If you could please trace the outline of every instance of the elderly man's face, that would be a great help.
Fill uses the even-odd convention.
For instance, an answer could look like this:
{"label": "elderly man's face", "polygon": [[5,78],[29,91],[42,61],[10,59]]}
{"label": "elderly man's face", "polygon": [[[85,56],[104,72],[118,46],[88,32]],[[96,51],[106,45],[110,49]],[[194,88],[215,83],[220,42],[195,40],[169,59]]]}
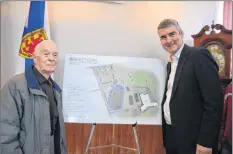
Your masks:
{"label": "elderly man's face", "polygon": [[58,54],[57,49],[55,43],[54,43],[50,41],[47,41],[42,43],[37,52],[35,55],[34,60],[35,65],[39,72],[41,72],[43,74],[51,74],[55,71],[58,59]]}

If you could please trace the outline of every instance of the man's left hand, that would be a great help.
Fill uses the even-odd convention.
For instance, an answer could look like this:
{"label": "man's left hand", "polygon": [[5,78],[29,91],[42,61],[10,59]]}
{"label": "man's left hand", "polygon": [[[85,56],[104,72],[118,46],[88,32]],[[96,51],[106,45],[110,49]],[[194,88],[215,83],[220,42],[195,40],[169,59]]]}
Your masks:
{"label": "man's left hand", "polygon": [[198,144],[197,143],[196,154],[212,154],[212,148],[208,148],[200,145]]}

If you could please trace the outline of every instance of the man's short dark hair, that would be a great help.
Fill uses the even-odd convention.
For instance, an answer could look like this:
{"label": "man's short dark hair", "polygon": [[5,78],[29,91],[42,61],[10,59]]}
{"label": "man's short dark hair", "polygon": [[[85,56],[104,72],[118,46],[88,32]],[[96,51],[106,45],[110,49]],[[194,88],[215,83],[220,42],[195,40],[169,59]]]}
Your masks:
{"label": "man's short dark hair", "polygon": [[161,21],[157,28],[157,30],[164,28],[170,27],[171,26],[175,26],[179,32],[179,33],[183,33],[183,32],[179,24],[176,20],[170,19],[163,19],[165,20]]}

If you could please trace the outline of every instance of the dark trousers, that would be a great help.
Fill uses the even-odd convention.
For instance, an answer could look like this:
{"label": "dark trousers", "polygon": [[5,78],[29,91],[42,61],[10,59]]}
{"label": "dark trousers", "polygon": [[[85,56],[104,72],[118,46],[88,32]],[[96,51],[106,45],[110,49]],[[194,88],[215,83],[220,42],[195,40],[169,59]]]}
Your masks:
{"label": "dark trousers", "polygon": [[[166,154],[196,154],[196,143],[195,145],[191,145],[190,147],[179,146],[175,143],[177,143],[176,139],[180,137],[178,136],[176,136],[174,129],[171,125],[169,125],[165,124],[166,138],[166,144],[165,142],[166,148],[165,146],[166,150]],[[217,141],[215,146],[214,146],[212,154],[217,154]]]}
{"label": "dark trousers", "polygon": [[180,147],[178,146],[176,141],[177,137],[174,131],[174,128],[170,125],[165,124],[166,137],[165,141],[166,139],[166,148],[165,146],[166,150],[166,154],[196,154],[196,145],[194,145],[190,147],[182,147],[184,146]]}
{"label": "dark trousers", "polygon": [[166,148],[166,154],[196,154],[196,149],[195,148],[191,149],[179,148]]}
{"label": "dark trousers", "polygon": [[61,154],[60,145],[60,128],[59,119],[58,119],[55,126],[54,135],[54,150],[55,154]]}

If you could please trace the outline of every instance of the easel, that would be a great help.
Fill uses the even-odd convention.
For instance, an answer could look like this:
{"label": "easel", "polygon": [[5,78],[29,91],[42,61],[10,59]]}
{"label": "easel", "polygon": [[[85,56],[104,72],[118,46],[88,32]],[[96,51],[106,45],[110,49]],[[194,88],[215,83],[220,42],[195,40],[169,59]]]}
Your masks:
{"label": "easel", "polygon": [[90,149],[94,149],[103,148],[115,146],[116,147],[124,148],[129,150],[138,151],[138,154],[141,154],[140,149],[140,148],[137,135],[136,129],[137,121],[136,123],[132,125],[133,130],[135,138],[135,142],[136,142],[137,149],[133,148],[126,147],[114,144],[99,146],[94,147],[90,147],[91,139],[92,141],[92,136],[93,136],[96,125],[96,123],[94,123],[93,122],[92,127],[89,138],[86,148],[85,154],[88,154],[88,152]]}

